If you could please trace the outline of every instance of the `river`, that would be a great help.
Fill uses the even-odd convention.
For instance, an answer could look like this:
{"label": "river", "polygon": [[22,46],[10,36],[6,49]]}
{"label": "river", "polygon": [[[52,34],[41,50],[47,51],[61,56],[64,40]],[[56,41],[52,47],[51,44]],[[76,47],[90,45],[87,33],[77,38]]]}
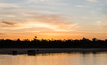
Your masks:
{"label": "river", "polygon": [[93,53],[89,52],[91,53],[83,53],[77,52],[73,52],[71,53],[43,53],[34,55],[30,55],[30,56],[26,54],[18,55],[13,55],[3,54],[5,55],[1,54],[0,55],[0,65],[107,65],[107,52],[100,52],[96,53],[98,52]]}

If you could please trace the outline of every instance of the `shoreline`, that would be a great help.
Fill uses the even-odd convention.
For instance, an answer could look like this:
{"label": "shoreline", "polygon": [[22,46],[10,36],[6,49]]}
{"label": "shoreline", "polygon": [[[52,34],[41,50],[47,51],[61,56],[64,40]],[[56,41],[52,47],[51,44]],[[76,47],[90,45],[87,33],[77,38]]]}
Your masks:
{"label": "shoreline", "polygon": [[[88,53],[89,52],[107,52],[107,48],[0,48],[0,54],[29,54],[28,50],[29,51],[31,51],[30,54],[34,54],[45,53],[64,53],[77,52],[84,52]],[[32,51],[33,51],[33,52],[32,53]]]}

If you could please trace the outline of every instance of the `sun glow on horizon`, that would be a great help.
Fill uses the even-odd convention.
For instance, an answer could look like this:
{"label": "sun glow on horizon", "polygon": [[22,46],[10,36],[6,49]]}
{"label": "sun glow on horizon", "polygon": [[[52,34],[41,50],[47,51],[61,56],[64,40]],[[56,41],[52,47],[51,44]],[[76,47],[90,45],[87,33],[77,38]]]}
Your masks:
{"label": "sun glow on horizon", "polygon": [[[0,38],[2,38],[7,39],[5,38],[15,39],[19,38],[22,39],[29,38],[27,39],[32,39],[35,35],[38,36],[38,39],[43,39],[41,38],[50,39],[52,38],[57,39],[80,39],[84,37],[92,39],[93,38],[106,39],[107,37],[107,9],[104,7],[107,6],[106,1],[107,0],[82,0],[84,1],[76,0],[53,0],[55,1],[49,0],[12,0],[0,0]],[[81,3],[83,4],[80,4]]]}

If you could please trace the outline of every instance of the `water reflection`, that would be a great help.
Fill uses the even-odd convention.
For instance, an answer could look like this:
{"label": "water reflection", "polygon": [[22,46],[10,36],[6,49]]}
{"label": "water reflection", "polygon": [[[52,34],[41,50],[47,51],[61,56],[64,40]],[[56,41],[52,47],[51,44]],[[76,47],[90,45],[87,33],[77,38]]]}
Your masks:
{"label": "water reflection", "polygon": [[89,53],[83,52],[73,52],[69,53],[43,53],[32,55],[29,56],[28,54],[16,55],[6,55],[0,54],[0,64],[3,65],[106,65],[107,60],[106,56],[107,58],[107,52],[87,52]]}

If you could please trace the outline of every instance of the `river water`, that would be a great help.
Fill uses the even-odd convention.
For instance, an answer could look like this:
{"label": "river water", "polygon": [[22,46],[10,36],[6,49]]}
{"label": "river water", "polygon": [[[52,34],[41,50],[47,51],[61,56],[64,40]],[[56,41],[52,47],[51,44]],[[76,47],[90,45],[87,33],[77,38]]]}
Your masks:
{"label": "river water", "polygon": [[30,56],[26,54],[18,55],[4,55],[0,54],[0,65],[107,65],[107,52],[92,53],[84,53],[74,52],[72,53],[51,53],[41,54],[37,54],[34,56]]}

